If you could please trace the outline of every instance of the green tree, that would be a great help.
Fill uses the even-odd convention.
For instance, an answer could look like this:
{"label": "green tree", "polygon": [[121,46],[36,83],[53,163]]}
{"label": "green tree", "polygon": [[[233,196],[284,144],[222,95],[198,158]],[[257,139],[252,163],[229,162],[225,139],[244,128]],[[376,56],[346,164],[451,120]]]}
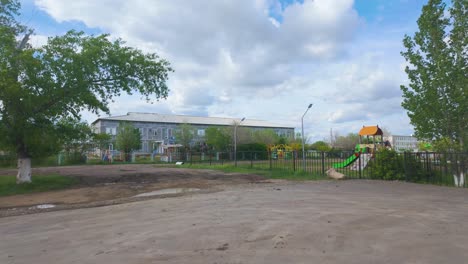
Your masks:
{"label": "green tree", "polygon": [[92,141],[95,147],[99,148],[101,150],[106,150],[111,142],[112,138],[112,136],[106,133],[99,133],[97,134],[93,134],[92,139]]}
{"label": "green tree", "polygon": [[205,138],[207,145],[217,151],[227,151],[229,148],[231,144],[232,137],[228,130],[226,128],[222,127],[210,127],[206,129],[205,134]]}
{"label": "green tree", "polygon": [[268,146],[268,145],[272,145],[276,144],[279,140],[279,136],[277,135],[273,129],[261,129],[263,130],[258,130],[254,132],[254,141],[257,143],[262,143]]}
{"label": "green tree", "polygon": [[337,135],[334,141],[334,145],[336,149],[347,150],[354,150],[355,146],[355,145],[359,143],[359,135],[356,133],[350,133],[346,136],[339,136]]}
{"label": "green tree", "polygon": [[194,139],[195,130],[190,124],[184,123],[179,126],[179,127],[175,132],[175,141],[179,144],[183,145],[184,149],[191,149],[193,139]]}
{"label": "green tree", "polygon": [[237,141],[238,145],[241,144],[246,144],[255,143],[254,134],[253,129],[248,127],[244,127],[241,125],[237,127]]}
{"label": "green tree", "polygon": [[87,151],[91,149],[92,143],[93,134],[89,125],[85,122],[77,122],[77,120],[73,118],[65,118],[57,122],[61,130],[60,133],[62,136],[59,140],[61,147],[65,154],[65,159],[68,164],[79,163],[85,162],[86,158],[85,156]]}
{"label": "green tree", "polygon": [[328,143],[327,143],[323,141],[317,141],[310,145],[310,149],[311,149],[323,152],[327,152],[331,150],[331,148]]}
{"label": "green tree", "polygon": [[416,136],[421,139],[432,140],[448,139],[452,149],[467,150],[466,143],[468,132],[468,70],[467,66],[468,50],[468,0],[452,0],[452,4],[446,13],[446,4],[441,0],[430,0],[423,8],[422,13],[417,22],[419,30],[411,37],[406,35],[403,41],[406,50],[401,53],[409,64],[405,70],[408,76],[409,84],[400,86],[403,92],[403,99],[402,106],[408,111],[408,115],[415,128]]}
{"label": "green tree", "polygon": [[433,151],[433,147],[431,143],[423,141],[419,142],[418,141],[417,147],[418,145],[418,150],[421,151]]}
{"label": "green tree", "polygon": [[59,123],[64,118],[80,119],[80,111],[85,109],[95,113],[104,112],[109,113],[108,103],[122,93],[138,92],[148,100],[166,98],[168,94],[167,79],[171,69],[167,61],[159,58],[156,54],[145,54],[139,50],[125,46],[122,40],[111,41],[108,35],[88,36],[82,32],[70,31],[63,36],[51,37],[44,46],[35,49],[27,43],[33,31],[20,24],[15,18],[19,16],[20,4],[18,0],[1,0],[0,5],[0,146],[5,150],[15,152],[18,158],[18,170],[17,179],[18,183],[31,181],[31,158],[52,154],[59,150],[58,143],[64,132]]}
{"label": "green tree", "polygon": [[116,148],[124,152],[126,161],[131,161],[131,151],[137,150],[141,148],[141,136],[140,131],[136,128],[129,122],[120,122],[117,132],[116,139]]}

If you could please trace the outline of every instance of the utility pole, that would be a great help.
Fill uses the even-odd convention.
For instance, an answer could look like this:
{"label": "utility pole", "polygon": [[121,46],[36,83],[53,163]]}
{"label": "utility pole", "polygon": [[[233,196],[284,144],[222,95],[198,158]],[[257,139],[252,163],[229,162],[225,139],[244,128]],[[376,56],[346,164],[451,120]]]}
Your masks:
{"label": "utility pole", "polygon": [[303,122],[304,117],[308,111],[313,105],[314,104],[309,104],[308,108],[306,110],[301,119],[302,127],[302,150],[303,158],[302,156],[303,162],[303,169],[305,172],[306,168],[305,151],[305,143],[304,126],[304,120]]}
{"label": "utility pole", "polygon": [[234,155],[235,167],[237,167],[237,128],[245,119],[245,117],[243,117],[240,121],[239,123],[235,123],[234,130]]}

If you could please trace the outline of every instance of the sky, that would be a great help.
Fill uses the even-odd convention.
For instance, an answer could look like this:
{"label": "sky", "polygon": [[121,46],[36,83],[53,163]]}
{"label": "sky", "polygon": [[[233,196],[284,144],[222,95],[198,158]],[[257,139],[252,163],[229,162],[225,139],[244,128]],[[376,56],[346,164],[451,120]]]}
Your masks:
{"label": "sky", "polygon": [[[130,46],[154,53],[169,61],[175,72],[170,74],[168,84],[170,91],[168,98],[149,104],[138,95],[123,95],[110,105],[111,115],[123,115],[129,112],[137,112],[258,119],[296,128],[296,133],[301,131],[301,119],[309,104],[314,104],[304,117],[304,131],[310,142],[329,139],[331,129],[339,135],[358,132],[363,125],[380,125],[395,135],[412,135],[413,129],[405,110],[401,107],[402,97],[400,85],[408,83],[404,70],[406,63],[399,53],[403,50],[402,40],[405,34],[413,35],[417,28],[416,22],[427,0],[218,0],[133,0],[20,0],[23,10],[19,20],[36,31],[31,44],[38,46],[44,44],[49,36],[61,35],[71,29],[81,30],[91,35],[107,33],[114,38],[122,38]],[[84,111],[83,118],[89,122],[94,121],[98,116]]]}

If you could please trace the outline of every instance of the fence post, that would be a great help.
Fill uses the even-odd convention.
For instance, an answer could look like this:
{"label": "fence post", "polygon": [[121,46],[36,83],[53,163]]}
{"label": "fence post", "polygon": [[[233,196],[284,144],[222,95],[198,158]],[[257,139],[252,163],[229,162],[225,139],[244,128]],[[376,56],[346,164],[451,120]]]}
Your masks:
{"label": "fence post", "polygon": [[212,152],[209,153],[209,157],[210,167],[212,164]]}
{"label": "fence post", "polygon": [[253,152],[250,152],[251,168],[253,168]]}
{"label": "fence post", "polygon": [[322,150],[321,155],[321,162],[322,172],[322,176],[325,176],[325,154]]}
{"label": "fence post", "polygon": [[296,153],[295,149],[292,153],[293,163],[293,171],[296,171]]}
{"label": "fence post", "polygon": [[408,179],[408,175],[407,160],[406,155],[407,155],[406,151],[404,152],[403,153],[403,165],[405,173],[405,180],[406,182],[410,181]]}
{"label": "fence post", "polygon": [[426,180],[429,181],[431,177],[431,166],[429,156],[429,152],[427,151],[425,152],[426,170]]}
{"label": "fence post", "polygon": [[192,165],[193,154],[194,153],[190,152],[190,165]]}
{"label": "fence post", "polygon": [[361,160],[361,155],[362,157],[361,153],[362,154],[361,152],[360,155],[358,157],[358,161],[359,175],[359,179],[363,178],[362,177],[362,168],[361,163],[362,165]]}
{"label": "fence post", "polygon": [[269,169],[272,170],[272,155],[271,151],[268,152],[269,156]]}

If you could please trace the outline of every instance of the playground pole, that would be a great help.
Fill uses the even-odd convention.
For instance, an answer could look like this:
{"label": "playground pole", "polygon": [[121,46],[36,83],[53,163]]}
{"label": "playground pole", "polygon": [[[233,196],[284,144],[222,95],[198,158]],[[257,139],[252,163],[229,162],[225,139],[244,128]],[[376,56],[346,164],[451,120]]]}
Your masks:
{"label": "playground pole", "polygon": [[308,111],[312,106],[314,104],[309,104],[308,108],[306,110],[301,119],[302,127],[302,135],[301,133],[302,141],[302,152],[303,166],[303,170],[306,171],[306,167],[305,152],[305,147],[304,130],[304,123],[303,121],[304,117]]}
{"label": "playground pole", "polygon": [[235,167],[237,167],[237,126],[239,126],[245,119],[245,117],[243,117],[238,124],[235,124],[234,129],[234,157]]}

